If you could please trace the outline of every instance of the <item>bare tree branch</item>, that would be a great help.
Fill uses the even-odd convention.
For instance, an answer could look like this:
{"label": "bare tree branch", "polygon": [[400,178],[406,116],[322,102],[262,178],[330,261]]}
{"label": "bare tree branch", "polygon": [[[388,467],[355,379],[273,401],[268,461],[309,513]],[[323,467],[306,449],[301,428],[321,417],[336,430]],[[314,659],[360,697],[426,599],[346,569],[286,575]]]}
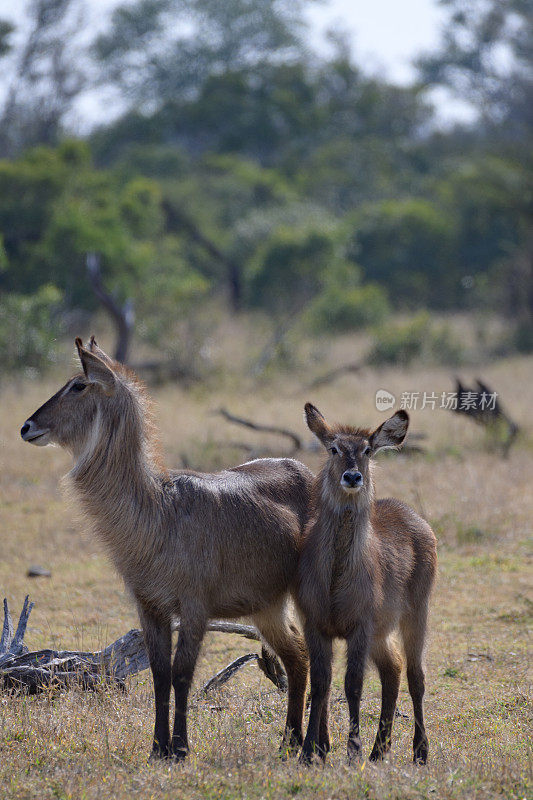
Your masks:
{"label": "bare tree branch", "polygon": [[259,660],[259,656],[253,652],[239,657],[233,661],[228,665],[218,672],[205,683],[200,691],[201,694],[207,694],[210,690],[219,688],[223,685],[239,670],[248,663]]}
{"label": "bare tree branch", "polygon": [[233,415],[224,408],[220,408],[215,413],[221,416],[229,422],[240,425],[259,432],[271,433],[283,436],[289,438],[293,444],[293,453],[302,449],[302,442],[301,438],[291,431],[277,426],[268,425],[256,423],[250,420]]}
{"label": "bare tree branch", "polygon": [[12,619],[9,610],[7,600],[8,599],[4,598],[4,617],[2,635],[0,641],[0,662],[2,654],[7,653],[14,635],[14,631]]}
{"label": "bare tree branch", "polygon": [[349,363],[335,368],[316,378],[307,385],[303,387],[303,391],[313,390],[333,382],[341,376],[350,373],[358,373],[363,369],[365,365],[360,363]]}
{"label": "bare tree branch", "polygon": [[287,691],[287,678],[276,657],[269,653],[263,648],[261,657],[255,653],[244,655],[237,658],[217,673],[204,684],[199,694],[207,694],[210,690],[219,688],[223,685],[244,666],[250,662],[255,661],[258,667],[263,671],[267,678],[273,682],[276,687],[282,691]]}

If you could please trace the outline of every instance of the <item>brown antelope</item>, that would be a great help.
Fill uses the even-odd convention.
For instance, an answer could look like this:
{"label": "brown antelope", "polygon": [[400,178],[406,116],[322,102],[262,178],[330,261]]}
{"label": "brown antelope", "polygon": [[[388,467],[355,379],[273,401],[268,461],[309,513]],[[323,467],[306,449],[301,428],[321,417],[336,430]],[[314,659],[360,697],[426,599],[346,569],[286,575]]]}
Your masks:
{"label": "brown antelope", "polygon": [[348,426],[330,426],[314,406],[307,402],[305,409],[307,424],[329,452],[329,458],[316,479],[313,491],[314,516],[309,524],[299,565],[297,602],[305,618],[305,634],[311,662],[311,707],[308,727],[301,758],[309,764],[315,752],[324,760],[330,747],[328,728],[328,701],[331,681],[332,639],[339,637],[347,640],[347,661],[345,688],[349,709],[348,757],[350,761],[361,757],[359,711],[365,665],[368,654],[377,667],[382,685],[382,707],[377,734],[370,759],[380,760],[390,748],[392,727],[403,662],[391,635],[399,628],[406,657],[408,685],[413,704],[415,728],[413,746],[415,763],[426,763],[428,746],[423,717],[424,673],[422,660],[430,594],[436,570],[436,540],[430,526],[408,506],[395,499],[375,500],[371,458],[382,448],[399,447],[406,436],[409,419],[406,411],[399,411],[373,432]]}
{"label": "brown antelope", "polygon": [[[154,680],[155,706],[154,757],[183,758],[188,752],[186,720],[187,699],[205,629],[209,618],[251,616],[265,640],[281,658],[287,673],[289,697],[283,747],[290,751],[301,745],[308,658],[303,637],[292,623],[287,595],[295,579],[299,550],[308,515],[313,474],[302,464],[292,459],[259,459],[218,473],[204,474],[189,470],[166,471],[157,458],[147,396],[132,372],[110,359],[97,345],[93,336],[86,349],[78,337],[76,344],[83,371],[72,378],[25,422],[21,431],[22,439],[37,445],[56,443],[71,452],[75,463],[69,475],[76,499],[109,551],[115,565],[136,600]],[[171,668],[171,620],[179,615],[180,628],[175,657]],[[169,730],[169,707],[171,684],[175,694],[175,717],[172,739]]]}

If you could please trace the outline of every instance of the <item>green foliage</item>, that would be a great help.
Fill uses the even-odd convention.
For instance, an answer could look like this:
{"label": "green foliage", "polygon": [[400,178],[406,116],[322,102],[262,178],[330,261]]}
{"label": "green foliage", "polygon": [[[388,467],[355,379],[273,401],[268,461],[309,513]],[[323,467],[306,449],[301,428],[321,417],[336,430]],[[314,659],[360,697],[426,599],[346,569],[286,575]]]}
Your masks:
{"label": "green foliage", "polygon": [[162,197],[160,187],[153,181],[140,177],[132,180],[125,186],[121,196],[121,215],[128,229],[136,239],[156,238],[163,233],[163,215],[161,207],[161,201]]}
{"label": "green foliage", "polygon": [[[161,104],[197,95],[214,75],[249,74],[259,75],[269,64],[294,58],[295,52],[303,52],[298,30],[302,27],[302,0],[227,0],[223,3],[211,0],[138,0],[132,3],[120,5],[113,12],[110,29],[99,36],[94,44],[94,53],[101,67],[103,80],[116,83],[134,99],[134,104]],[[172,15],[173,25],[168,25],[168,12]]]}
{"label": "green foliage", "polygon": [[6,55],[9,66],[3,70],[3,90],[0,108],[0,157],[13,156],[36,144],[57,145],[62,137],[64,121],[81,91],[87,86],[88,77],[85,71],[87,63],[80,51],[87,48],[81,43],[80,16],[80,3],[76,0],[31,0],[24,4],[24,13],[13,45],[9,40],[10,24],[0,20],[0,58]]}
{"label": "green foliage", "polygon": [[423,199],[410,198],[402,200],[389,200],[365,205],[352,217],[354,230],[351,249],[352,256],[362,267],[366,276],[387,286],[396,303],[413,308],[422,305],[444,306],[455,301],[459,286],[457,270],[453,270],[454,252],[454,235],[453,220],[434,204]]}
{"label": "green foliage", "polygon": [[[50,221],[54,201],[61,195],[66,175],[66,169],[57,152],[43,148],[38,148],[30,152],[17,162],[0,161],[0,230],[3,235],[5,252],[9,262],[22,269],[31,251],[31,243],[40,240],[44,234]],[[13,270],[8,287],[19,291],[26,289],[30,292],[32,287],[24,285],[24,277]]]}
{"label": "green foliage", "polygon": [[14,27],[11,22],[10,22],[1,18],[0,23],[0,59],[4,56],[11,50],[12,46],[9,40],[14,30]]}
{"label": "green foliage", "polygon": [[354,280],[328,280],[327,286],[312,304],[309,310],[309,319],[311,328],[320,331],[336,332],[355,330],[382,323],[390,313],[390,308],[386,293],[382,287],[374,283],[359,284],[354,285]]}
{"label": "green foliage", "polygon": [[52,285],[42,285],[34,295],[4,294],[0,296],[0,367],[7,371],[30,368],[43,369],[53,358],[57,344],[56,340],[61,331],[58,312],[62,297],[61,292]]}
{"label": "green foliage", "polygon": [[300,227],[290,227],[286,225],[279,225],[273,229],[259,246],[249,263],[248,284],[248,298],[252,307],[263,307],[280,314],[292,313],[303,309],[311,299],[315,297],[325,283],[328,269],[332,268],[339,259],[338,235],[335,228],[316,225],[304,225]]}
{"label": "green foliage", "polygon": [[527,132],[531,133],[531,116],[529,112],[533,98],[532,72],[533,68],[533,18],[528,0],[476,0],[467,4],[462,0],[439,0],[449,13],[443,29],[440,49],[421,58],[418,63],[422,80],[427,84],[446,86],[462,99],[474,103],[481,111],[487,123],[500,129],[502,135],[512,141]]}
{"label": "green foliage", "polygon": [[449,328],[445,325],[433,325],[430,316],[427,312],[420,312],[408,322],[402,323],[393,323],[376,329],[372,348],[368,356],[368,362],[377,365],[384,364],[407,365],[418,359],[422,359],[432,363],[439,363],[450,365],[461,363],[462,357],[462,345],[455,340]]}
{"label": "green foliage", "polygon": [[[329,56],[319,55],[304,44],[304,8],[313,0],[138,0],[118,6],[91,50],[100,82],[118,89],[127,102],[124,116],[92,133],[88,143],[65,139],[58,147],[35,147],[12,161],[0,161],[0,290],[30,295],[49,282],[59,287],[66,307],[93,310],[97,305],[84,269],[87,251],[99,253],[105,285],[121,300],[133,299],[142,335],[152,343],[163,341],[179,319],[198,317],[199,304],[214,291],[228,298],[233,312],[247,307],[268,312],[278,326],[292,314],[303,313],[312,331],[345,330],[385,323],[390,303],[397,309],[491,308],[511,314],[516,323],[508,341],[529,350],[532,315],[529,229],[532,216],[531,118],[520,105],[528,95],[530,23],[521,0],[477,0],[470,10],[461,0],[442,0],[449,13],[440,52],[420,66],[429,85],[444,84],[484,103],[488,110],[481,122],[444,131],[432,128],[433,112],[422,83],[401,87],[369,73],[356,63],[342,34],[332,35]],[[381,330],[376,345],[375,359],[435,358],[452,362],[460,355],[446,331],[418,330]],[[36,38],[57,52],[58,34],[49,23],[72,7],[72,0],[60,0]],[[42,51],[30,53],[40,91],[46,96],[47,56]],[[70,98],[64,94],[52,112],[52,142]],[[494,70],[493,55],[502,46],[508,50],[510,68]],[[41,132],[46,128],[46,102],[35,110]],[[67,90],[68,70],[53,86]],[[0,49],[10,32],[0,25]]]}
{"label": "green foliage", "polygon": [[[180,242],[176,237],[166,236],[151,259],[152,265],[149,275],[149,280],[136,295],[136,312],[139,319],[138,334],[152,345],[161,346],[168,352],[172,352],[182,321],[193,318],[198,312],[200,304],[206,297],[210,288],[210,283],[205,277],[190,268],[184,258]],[[177,348],[178,352],[183,352],[183,342],[178,342]]]}
{"label": "green foliage", "polygon": [[0,231],[4,235],[0,261],[0,283],[7,296],[33,298],[35,292],[51,281],[61,292],[66,306],[92,310],[98,304],[87,279],[85,264],[87,252],[95,252],[100,255],[106,287],[122,299],[131,298],[141,321],[139,333],[154,344],[172,330],[180,316],[193,311],[196,301],[209,290],[209,281],[187,264],[180,238],[166,229],[161,185],[151,179],[140,176],[123,179],[115,172],[93,169],[86,144],[70,141],[56,149],[36,148],[15,162],[0,162]]}
{"label": "green foliage", "polygon": [[454,170],[443,179],[437,182],[434,188],[437,200],[447,211],[456,240],[457,264],[461,275],[474,275],[488,271],[516,248],[524,237],[532,208],[530,192],[528,185],[529,176],[523,164],[509,157],[505,158],[492,156],[481,159],[470,159],[457,162]]}

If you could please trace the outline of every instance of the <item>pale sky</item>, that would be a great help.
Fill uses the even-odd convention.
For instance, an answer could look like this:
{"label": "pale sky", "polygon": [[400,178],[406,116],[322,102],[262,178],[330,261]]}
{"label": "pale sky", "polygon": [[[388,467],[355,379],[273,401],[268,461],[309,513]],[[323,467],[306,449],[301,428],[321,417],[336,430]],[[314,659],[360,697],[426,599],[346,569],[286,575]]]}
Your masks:
{"label": "pale sky", "polygon": [[321,33],[333,25],[346,31],[352,43],[357,62],[373,71],[378,71],[399,82],[408,82],[415,74],[409,62],[422,51],[434,49],[438,45],[440,28],[445,16],[435,0],[349,0],[329,0],[310,9],[309,16],[318,40]]}
{"label": "pale sky", "polygon": [[[396,82],[407,83],[414,77],[414,71],[410,63],[421,52],[433,49],[439,44],[439,32],[446,15],[436,0],[333,0],[323,0],[311,6],[308,12],[311,43],[321,49],[326,47],[323,36],[328,29],[333,27],[345,31],[353,47],[356,62],[372,73],[383,75]],[[84,0],[89,12],[88,23],[93,32],[101,30],[112,8],[118,4],[118,0]],[[79,125],[84,128],[91,117],[104,120],[109,112],[109,104],[96,97],[82,99],[79,109]],[[443,93],[436,93],[435,98],[443,121],[468,118],[472,115],[460,103],[453,101]],[[20,24],[24,17],[24,0],[0,0],[0,18],[8,18]]]}

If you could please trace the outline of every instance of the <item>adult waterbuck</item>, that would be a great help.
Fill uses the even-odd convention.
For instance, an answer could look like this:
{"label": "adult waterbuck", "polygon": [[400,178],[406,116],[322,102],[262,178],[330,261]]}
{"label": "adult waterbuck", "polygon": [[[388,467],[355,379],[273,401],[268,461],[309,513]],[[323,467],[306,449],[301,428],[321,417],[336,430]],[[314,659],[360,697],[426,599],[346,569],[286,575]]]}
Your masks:
{"label": "adult waterbuck", "polygon": [[339,636],[347,641],[347,663],[345,687],[349,710],[348,759],[361,758],[359,711],[365,665],[368,654],[377,667],[382,685],[382,707],[377,734],[370,759],[380,760],[390,748],[392,727],[403,662],[392,635],[399,629],[405,652],[409,690],[413,701],[415,728],[413,746],[415,763],[426,763],[428,744],[423,719],[424,671],[422,662],[429,598],[436,570],[436,539],[430,527],[413,509],[395,499],[375,500],[371,458],[382,448],[398,447],[406,436],[409,419],[406,411],[399,411],[374,431],[346,426],[330,426],[314,406],[307,402],[305,412],[308,426],[328,450],[329,457],[316,480],[313,491],[314,516],[309,525],[298,571],[298,604],[305,618],[305,632],[311,663],[311,710],[302,756],[303,762],[311,762],[314,752],[324,759],[329,749],[328,702],[331,681],[332,639]]}
{"label": "adult waterbuck", "polygon": [[[75,464],[69,475],[75,498],[101,538],[137,604],[154,680],[155,708],[154,756],[181,759],[188,751],[186,720],[187,700],[195,665],[208,620],[214,617],[233,618],[250,614],[266,642],[279,654],[287,673],[289,699],[283,747],[290,750],[301,744],[303,709],[309,661],[303,638],[291,621],[288,594],[295,579],[299,550],[308,515],[313,475],[304,465],[292,459],[260,459],[212,475],[188,470],[166,471],[156,454],[148,401],[143,388],[131,371],[113,361],[98,347],[93,336],[86,349],[78,337],[76,344],[83,371],[72,378],[27,420],[20,431],[23,439],[39,446],[54,442],[72,452]],[[180,628],[175,657],[171,668],[171,620],[179,615]],[[172,684],[175,695],[175,718],[172,738],[169,729],[169,703]]]}

